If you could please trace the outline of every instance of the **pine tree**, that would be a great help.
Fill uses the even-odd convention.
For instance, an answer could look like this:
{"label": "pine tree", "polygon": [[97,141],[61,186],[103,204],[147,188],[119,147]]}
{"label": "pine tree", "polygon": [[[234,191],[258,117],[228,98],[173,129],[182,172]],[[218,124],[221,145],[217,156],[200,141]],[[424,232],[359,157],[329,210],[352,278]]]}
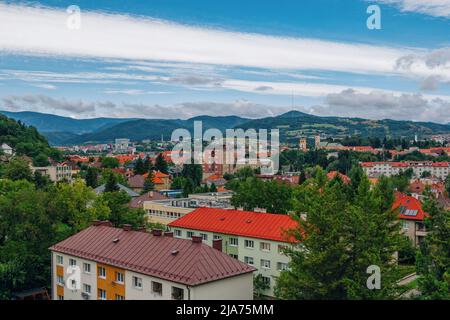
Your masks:
{"label": "pine tree", "polygon": [[[390,208],[392,188],[384,182],[382,187],[375,187],[372,191],[367,177],[363,176],[355,192],[343,183],[341,179],[325,180],[326,176],[323,170],[317,168],[314,173],[315,178],[300,186],[295,192],[295,213],[292,217],[299,223],[299,227],[292,234],[298,241],[294,248],[286,250],[286,254],[291,258],[290,270],[282,272],[278,280],[275,292],[278,297],[284,299],[387,299],[399,296],[397,284],[398,275],[394,256],[403,242],[403,237],[400,233],[400,225],[397,221],[397,213]],[[370,290],[367,286],[368,276],[367,267],[377,265],[381,271],[381,289]]]}
{"label": "pine tree", "polygon": [[88,167],[85,180],[86,180],[86,185],[92,187],[92,188],[96,188],[98,185],[98,178],[97,171],[96,169],[92,167]]}
{"label": "pine tree", "polygon": [[144,164],[143,160],[139,157],[136,161],[134,168],[134,173],[137,174],[141,175],[145,173],[147,171]]}
{"label": "pine tree", "polygon": [[152,171],[149,171],[149,173],[144,182],[144,188],[143,193],[145,193],[154,190],[154,184],[153,180],[154,176]]}
{"label": "pine tree", "polygon": [[157,156],[157,157],[155,161],[155,168],[156,170],[166,174],[168,173],[168,164],[165,160],[161,153]]}
{"label": "pine tree", "polygon": [[213,183],[212,183],[209,190],[211,192],[217,192],[217,188],[215,184]]}
{"label": "pine tree", "polygon": [[416,269],[419,276],[418,285],[421,299],[430,300],[442,299],[446,300],[450,300],[450,211],[442,209],[438,206],[432,195],[424,202],[423,209],[430,215],[425,221],[426,229],[428,233],[423,242],[420,246],[420,250],[416,259]]}
{"label": "pine tree", "polygon": [[118,181],[116,176],[111,172],[108,176],[105,186],[105,192],[114,192],[119,190]]}

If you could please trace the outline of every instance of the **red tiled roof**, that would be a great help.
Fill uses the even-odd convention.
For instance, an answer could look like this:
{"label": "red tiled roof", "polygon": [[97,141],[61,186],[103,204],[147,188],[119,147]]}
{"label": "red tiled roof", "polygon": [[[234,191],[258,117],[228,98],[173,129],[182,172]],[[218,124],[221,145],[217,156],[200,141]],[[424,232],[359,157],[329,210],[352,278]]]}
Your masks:
{"label": "red tiled roof", "polygon": [[147,192],[140,196],[134,198],[130,201],[129,206],[133,208],[140,208],[143,206],[143,202],[145,201],[149,201],[160,200],[169,199],[166,196],[156,191],[149,191],[151,192]]}
{"label": "red tiled roof", "polygon": [[327,178],[330,180],[334,179],[336,175],[340,175],[339,176],[345,184],[350,182],[350,178],[346,175],[339,173],[341,172],[335,171],[329,171],[331,172],[327,173]]}
{"label": "red tiled roof", "polygon": [[289,242],[289,238],[284,232],[297,227],[297,222],[285,214],[274,214],[235,210],[231,210],[216,208],[197,208],[197,209],[170,223],[169,227],[175,227],[220,233],[272,240],[276,241]]}
{"label": "red tiled roof", "polygon": [[145,183],[145,179],[144,176],[137,174],[139,175],[135,175],[129,178],[128,179],[128,185],[132,188],[143,188]]}
{"label": "red tiled roof", "polygon": [[423,221],[427,214],[423,211],[422,206],[419,200],[411,196],[401,193],[396,193],[396,199],[392,207],[394,210],[399,208],[399,218],[409,220],[416,220]]}
{"label": "red tiled roof", "polygon": [[[92,226],[52,246],[50,250],[117,267],[166,280],[193,286],[254,271],[256,269],[202,243],[194,243],[190,240],[186,240],[163,236],[153,236],[149,233],[136,231],[128,231],[118,228],[101,225],[99,226]],[[120,241],[112,241],[118,239]]]}

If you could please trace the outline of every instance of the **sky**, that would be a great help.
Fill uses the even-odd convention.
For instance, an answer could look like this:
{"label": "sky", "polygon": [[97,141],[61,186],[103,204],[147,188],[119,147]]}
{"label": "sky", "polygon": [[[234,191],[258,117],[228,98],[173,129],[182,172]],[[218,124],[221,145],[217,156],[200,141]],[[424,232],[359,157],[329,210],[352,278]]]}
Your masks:
{"label": "sky", "polygon": [[[49,1],[0,1],[0,110],[17,111],[35,111],[79,118],[103,117],[186,118],[199,115],[236,115],[251,118],[274,116],[293,109],[317,115],[442,122],[450,123],[450,0],[316,0],[312,1],[282,0],[238,0],[216,1],[205,0]],[[367,9],[375,4],[379,9],[380,29],[368,28],[367,20],[374,14]]]}

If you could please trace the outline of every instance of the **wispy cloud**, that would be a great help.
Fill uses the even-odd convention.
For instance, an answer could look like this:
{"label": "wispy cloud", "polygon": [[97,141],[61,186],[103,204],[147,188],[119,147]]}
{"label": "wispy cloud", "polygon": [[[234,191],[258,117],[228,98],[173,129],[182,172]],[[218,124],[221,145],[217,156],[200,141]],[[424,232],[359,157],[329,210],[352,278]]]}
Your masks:
{"label": "wispy cloud", "polygon": [[450,0],[378,0],[378,2],[395,5],[400,8],[401,11],[406,12],[414,12],[428,15],[436,17],[443,17],[450,18]]}

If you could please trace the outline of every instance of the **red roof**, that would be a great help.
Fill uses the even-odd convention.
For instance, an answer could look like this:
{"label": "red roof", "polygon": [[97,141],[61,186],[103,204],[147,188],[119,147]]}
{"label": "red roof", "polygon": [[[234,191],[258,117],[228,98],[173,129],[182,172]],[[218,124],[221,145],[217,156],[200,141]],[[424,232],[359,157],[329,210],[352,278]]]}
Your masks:
{"label": "red roof", "polygon": [[151,276],[192,286],[242,274],[252,272],[256,269],[202,243],[195,243],[190,240],[186,240],[164,236],[154,236],[146,232],[134,231],[129,231],[104,225],[92,226],[52,246],[50,250],[70,255]]}
{"label": "red roof", "polygon": [[350,183],[350,178],[348,176],[341,173],[337,171],[329,171],[331,172],[327,173],[327,178],[330,180],[334,179],[336,176],[337,175],[339,176],[344,183]]}
{"label": "red roof", "polygon": [[427,214],[423,211],[422,206],[419,200],[411,196],[401,193],[396,193],[396,199],[392,207],[394,209],[399,209],[399,218],[409,220],[416,220],[423,221]]}
{"label": "red roof", "polygon": [[169,227],[175,227],[213,232],[217,233],[228,234],[286,242],[290,242],[289,238],[285,233],[285,231],[296,228],[298,226],[297,222],[287,215],[283,214],[275,214],[215,208],[197,208],[197,209],[170,223]]}

